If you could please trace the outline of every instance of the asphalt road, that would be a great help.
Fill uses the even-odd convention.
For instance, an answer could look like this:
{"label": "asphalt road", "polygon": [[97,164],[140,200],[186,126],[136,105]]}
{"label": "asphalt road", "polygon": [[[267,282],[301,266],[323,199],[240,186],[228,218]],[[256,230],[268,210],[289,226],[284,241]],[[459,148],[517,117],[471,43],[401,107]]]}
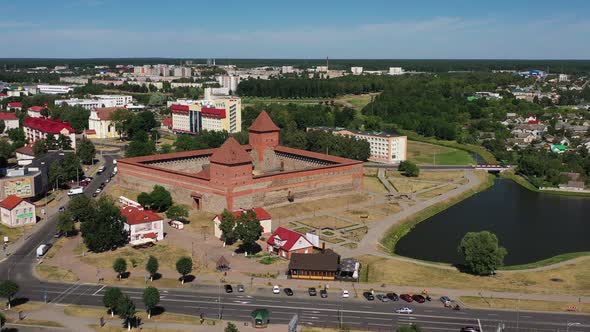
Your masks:
{"label": "asphalt road", "polygon": [[[220,286],[198,285],[198,276],[195,284],[189,289],[161,289],[161,305],[166,311],[178,313],[197,315],[202,314],[207,318],[219,318],[237,321],[249,321],[252,310],[259,308],[269,309],[271,323],[287,324],[294,314],[298,314],[302,325],[325,327],[336,327],[343,323],[353,329],[384,330],[391,331],[393,327],[403,324],[416,323],[426,331],[458,331],[465,326],[476,326],[479,318],[485,331],[494,331],[499,322],[504,322],[507,331],[566,331],[567,323],[576,322],[582,324],[569,327],[569,331],[590,331],[590,315],[559,313],[516,312],[495,310],[479,310],[465,309],[458,311],[444,308],[439,301],[423,304],[399,302],[382,303],[377,301],[367,301],[363,299],[341,299],[336,292],[330,292],[328,299],[323,299],[318,296],[312,298],[297,289],[294,297],[288,297],[283,293],[276,295],[272,293],[270,288],[249,290],[245,293],[225,294]],[[56,283],[39,281],[32,275],[32,270],[37,261],[35,254],[37,246],[42,243],[52,243],[54,239],[56,217],[44,223],[38,231],[30,236],[29,241],[0,264],[0,280],[10,279],[16,281],[21,289],[17,297],[31,301],[45,301],[56,304],[69,304],[102,306],[102,297],[106,288],[104,285],[73,283]],[[112,172],[113,166],[112,162],[113,156],[104,155],[106,171],[95,178],[85,191],[85,195],[91,195],[94,191]],[[131,296],[137,306],[141,308],[141,288],[122,287],[123,291]],[[414,310],[413,314],[396,314],[394,310],[403,306],[408,306]],[[55,211],[50,211],[51,215],[55,217]]]}

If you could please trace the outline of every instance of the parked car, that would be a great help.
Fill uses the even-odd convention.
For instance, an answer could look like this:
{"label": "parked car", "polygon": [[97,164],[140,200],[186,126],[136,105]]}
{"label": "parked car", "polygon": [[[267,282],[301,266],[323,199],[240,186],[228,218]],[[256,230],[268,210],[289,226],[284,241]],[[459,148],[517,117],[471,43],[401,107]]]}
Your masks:
{"label": "parked car", "polygon": [[382,302],[389,302],[389,300],[387,296],[382,294],[378,294],[377,296],[376,294],[376,298]]}
{"label": "parked car", "polygon": [[320,289],[320,294],[321,298],[327,298],[328,296],[327,290],[326,289],[322,289],[321,291]]}
{"label": "parked car", "polygon": [[373,301],[375,298],[373,294],[374,293],[368,292],[364,292],[363,295],[368,301]]}
{"label": "parked car", "polygon": [[91,182],[93,179],[93,177],[87,177],[82,181]]}
{"label": "parked car", "polygon": [[412,299],[417,302],[420,303],[424,303],[426,300],[424,296],[418,294],[414,294],[413,296],[412,294]]}
{"label": "parked car", "polygon": [[468,327],[464,327],[459,331],[464,332],[480,332],[480,329],[478,327],[466,326]]}
{"label": "parked car", "polygon": [[65,206],[60,206],[62,207],[59,207],[58,211],[60,212],[64,212],[65,210]]}
{"label": "parked car", "polygon": [[231,285],[227,284],[225,285],[224,286],[225,292],[228,293],[232,293],[233,291],[233,289]]}
{"label": "parked car", "polygon": [[280,287],[278,285],[274,285],[272,290],[273,292],[273,294],[279,294],[280,292]]}
{"label": "parked car", "polygon": [[97,174],[100,174],[105,171],[105,167],[104,166],[100,166],[98,170],[97,169]]}
{"label": "parked car", "polygon": [[54,236],[55,238],[59,238],[64,234],[60,231],[57,231]]}
{"label": "parked car", "polygon": [[317,292],[315,288],[313,287],[312,287],[308,289],[308,294],[311,296],[316,296],[317,294]]}
{"label": "parked car", "polygon": [[92,197],[97,197],[98,195],[96,192],[92,194]]}
{"label": "parked car", "polygon": [[401,294],[399,297],[403,300],[407,302],[413,302],[412,296],[411,296],[408,294]]}
{"label": "parked car", "polygon": [[103,190],[99,188],[98,187],[95,191],[96,194],[97,192],[97,194],[101,192]]}
{"label": "parked car", "polygon": [[440,301],[444,304],[446,305],[450,303],[451,301],[451,299],[450,298],[446,296],[442,296],[441,298],[440,296]]}
{"label": "parked car", "polygon": [[82,187],[85,187],[89,185],[90,183],[91,182],[84,181],[80,181],[79,185]]}
{"label": "parked car", "polygon": [[397,301],[399,300],[399,296],[395,293],[388,293],[386,294],[387,298],[388,298],[392,301]]}
{"label": "parked car", "polygon": [[99,188],[104,189],[104,188],[106,185],[104,182],[100,184],[99,187]]}
{"label": "parked car", "polygon": [[396,313],[405,314],[412,314],[413,312],[413,310],[411,308],[407,307],[403,307],[395,310]]}
{"label": "parked car", "polygon": [[245,291],[245,289],[244,285],[240,284],[237,286],[237,291],[240,292],[240,293]]}
{"label": "parked car", "polygon": [[107,178],[105,181],[105,183],[109,183],[110,182],[110,178]]}
{"label": "parked car", "polygon": [[343,290],[342,293],[342,298],[349,298],[349,294],[348,290]]}
{"label": "parked car", "polygon": [[291,288],[285,288],[284,291],[287,296],[293,296],[294,293],[293,292]]}

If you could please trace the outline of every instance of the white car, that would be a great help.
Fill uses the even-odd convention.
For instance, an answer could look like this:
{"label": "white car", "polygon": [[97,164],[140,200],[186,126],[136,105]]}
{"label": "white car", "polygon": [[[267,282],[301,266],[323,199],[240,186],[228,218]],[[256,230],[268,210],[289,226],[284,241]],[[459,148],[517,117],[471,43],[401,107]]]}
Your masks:
{"label": "white car", "polygon": [[348,290],[343,290],[342,293],[342,298],[349,298],[349,294]]}
{"label": "white car", "polygon": [[280,287],[278,285],[274,285],[276,286],[273,286],[273,294],[280,294]]}
{"label": "white car", "polygon": [[394,311],[397,313],[404,314],[412,314],[413,312],[413,310],[411,308],[407,307],[403,307],[401,308],[400,308]]}

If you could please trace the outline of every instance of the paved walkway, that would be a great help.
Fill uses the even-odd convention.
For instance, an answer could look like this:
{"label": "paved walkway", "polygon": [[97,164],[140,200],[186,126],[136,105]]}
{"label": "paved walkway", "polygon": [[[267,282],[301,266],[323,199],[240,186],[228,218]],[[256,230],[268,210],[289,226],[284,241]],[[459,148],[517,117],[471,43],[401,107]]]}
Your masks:
{"label": "paved walkway", "polygon": [[396,194],[398,193],[395,187],[387,180],[386,176],[385,169],[381,168],[379,169],[378,170],[377,177],[386,188],[389,192],[391,194]]}

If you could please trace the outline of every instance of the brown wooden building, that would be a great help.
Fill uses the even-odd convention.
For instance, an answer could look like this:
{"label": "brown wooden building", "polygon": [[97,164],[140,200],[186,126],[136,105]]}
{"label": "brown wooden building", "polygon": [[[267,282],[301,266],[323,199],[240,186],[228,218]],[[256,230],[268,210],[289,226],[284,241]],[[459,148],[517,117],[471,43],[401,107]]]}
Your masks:
{"label": "brown wooden building", "polygon": [[315,254],[310,254],[292,253],[289,265],[289,274],[292,279],[302,279],[325,280],[335,280],[337,275],[340,260],[340,256],[331,250],[327,249]]}

